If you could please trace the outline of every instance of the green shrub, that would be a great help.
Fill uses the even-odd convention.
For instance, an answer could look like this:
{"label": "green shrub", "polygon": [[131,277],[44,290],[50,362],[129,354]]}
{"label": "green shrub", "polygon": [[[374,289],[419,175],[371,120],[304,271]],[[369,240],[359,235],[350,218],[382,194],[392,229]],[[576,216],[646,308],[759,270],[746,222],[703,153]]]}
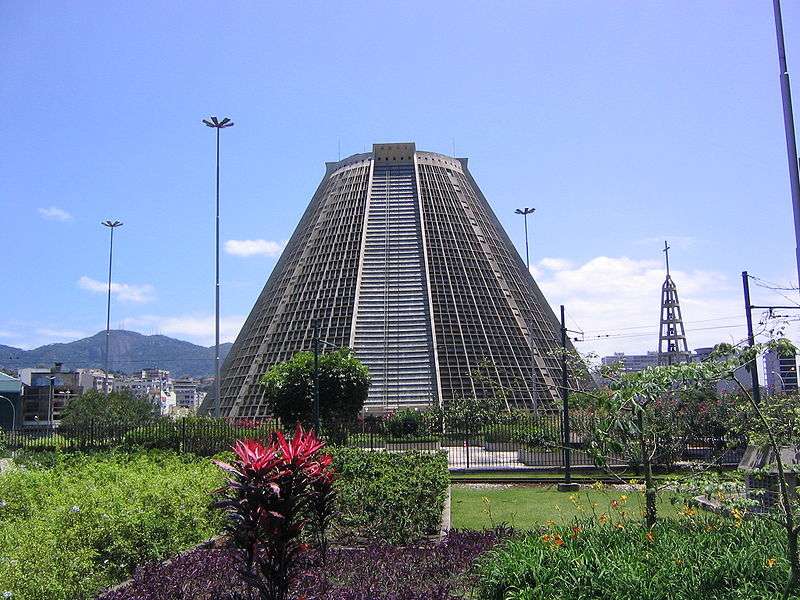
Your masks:
{"label": "green shrub", "polygon": [[13,600],[68,600],[90,598],[100,589],[128,577],[137,565],[167,557],[213,536],[221,528],[220,516],[209,508],[210,491],[221,484],[223,476],[212,463],[191,456],[159,452],[128,454],[119,453],[52,455],[54,469],[32,468],[7,472],[0,477],[0,594],[11,591]]}
{"label": "green shrub", "polygon": [[430,430],[428,426],[428,420],[425,413],[409,409],[404,409],[390,416],[386,421],[386,429],[390,437],[394,439],[417,438],[428,436],[430,435]]}
{"label": "green shrub", "polygon": [[547,428],[537,425],[531,425],[514,432],[514,441],[521,443],[527,450],[548,449],[552,449],[558,447],[561,442],[558,433]]}
{"label": "green shrub", "polygon": [[488,555],[478,566],[480,583],[478,597],[484,600],[519,600],[546,599],[575,600],[603,599],[614,600],[696,599],[733,600],[780,598],[788,573],[783,537],[779,529],[770,522],[758,520],[744,522],[711,517],[659,521],[649,537],[641,522],[617,521],[604,524],[588,520],[531,533],[508,542]]}
{"label": "green shrub", "polygon": [[157,422],[152,424],[139,427],[130,431],[124,436],[122,446],[129,449],[146,449],[173,450],[177,451],[181,449],[181,437],[178,423],[168,419],[162,419]]}
{"label": "green shrub", "polygon": [[341,540],[364,538],[395,542],[410,542],[438,532],[449,480],[446,454],[417,452],[395,453],[373,452],[355,448],[337,448],[332,451],[337,478],[335,485],[339,500],[340,515],[334,526],[337,536]]}

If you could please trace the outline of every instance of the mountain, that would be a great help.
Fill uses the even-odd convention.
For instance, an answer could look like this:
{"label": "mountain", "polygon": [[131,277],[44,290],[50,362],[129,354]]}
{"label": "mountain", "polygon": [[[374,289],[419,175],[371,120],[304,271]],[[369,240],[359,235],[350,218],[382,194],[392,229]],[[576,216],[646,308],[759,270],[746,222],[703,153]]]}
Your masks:
{"label": "mountain", "polygon": [[[214,347],[205,347],[161,335],[144,335],[136,332],[123,330],[111,330],[109,340],[109,369],[115,372],[133,373],[145,368],[156,368],[169,370],[175,377],[187,376],[200,377],[214,375]],[[15,369],[40,366],[50,366],[55,362],[62,362],[65,369],[88,367],[103,368],[105,349],[106,332],[102,331],[93,336],[67,343],[48,344],[28,351],[0,344],[0,367]],[[232,344],[220,344],[220,355],[223,361]]]}

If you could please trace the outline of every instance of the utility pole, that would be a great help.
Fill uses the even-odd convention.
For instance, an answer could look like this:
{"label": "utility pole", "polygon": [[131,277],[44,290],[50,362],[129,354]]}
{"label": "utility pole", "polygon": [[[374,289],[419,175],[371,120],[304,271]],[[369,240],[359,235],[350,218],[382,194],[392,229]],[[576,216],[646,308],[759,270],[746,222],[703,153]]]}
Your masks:
{"label": "utility pole", "polygon": [[[742,271],[742,277],[747,327],[748,343],[749,347],[753,347],[755,343],[752,321],[752,307],[750,297],[748,271]],[[757,367],[757,358],[754,356],[750,364],[753,392],[753,398],[756,404],[760,404],[760,391]]]}
{"label": "utility pole", "polygon": [[[753,305],[750,300],[749,279],[748,271],[742,271],[742,277],[748,335],[748,343],[751,348],[755,345],[754,333],[752,323],[752,310],[769,310],[771,315],[773,310],[800,310],[800,305]],[[757,357],[754,357],[750,365],[753,389],[753,398],[756,403],[760,403],[760,388],[758,384],[757,363]]]}
{"label": "utility pole", "polygon": [[111,301],[112,279],[113,240],[114,230],[124,224],[119,221],[106,220],[100,224],[110,229],[110,246],[109,257],[108,280],[107,307],[107,321],[105,347],[104,374],[104,380],[103,385],[105,395],[109,393],[108,379],[110,327],[110,307]]}
{"label": "utility pole", "polygon": [[211,116],[209,120],[203,119],[204,125],[216,129],[216,201],[215,234],[215,378],[214,391],[215,391],[213,408],[215,417],[220,417],[220,352],[219,348],[220,312],[220,234],[220,209],[219,188],[220,178],[219,174],[220,154],[220,129],[234,126],[230,118],[224,118],[220,121],[215,116]]}
{"label": "utility pole", "polygon": [[567,330],[565,319],[565,308],[563,304],[560,307],[561,331],[561,379],[563,410],[563,457],[565,473],[564,482],[558,484],[558,491],[571,492],[577,491],[580,487],[578,483],[573,483],[571,479],[571,433],[569,407],[568,374],[567,363]]}
{"label": "utility pole", "polygon": [[773,9],[775,22],[780,74],[780,80],[786,144],[789,167],[790,184],[796,241],[796,259],[798,275],[798,281],[800,285],[800,176],[798,172],[798,162],[790,83],[785,49],[780,0],[773,0]]}

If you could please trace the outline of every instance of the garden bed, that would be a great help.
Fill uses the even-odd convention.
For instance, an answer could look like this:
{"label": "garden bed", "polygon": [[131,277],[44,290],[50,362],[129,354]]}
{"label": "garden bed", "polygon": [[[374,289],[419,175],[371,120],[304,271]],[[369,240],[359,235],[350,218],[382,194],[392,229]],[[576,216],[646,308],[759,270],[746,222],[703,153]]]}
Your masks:
{"label": "garden bed", "polygon": [[484,600],[519,600],[531,598],[555,598],[563,600],[636,600],[712,598],[718,600],[781,598],[788,574],[783,535],[775,525],[765,520],[744,521],[697,516],[660,521],[649,534],[639,519],[621,519],[617,517],[603,522],[593,519],[583,519],[569,524],[541,529],[505,543],[487,555],[480,563],[478,597]]}
{"label": "garden bed", "polygon": [[[96,592],[128,578],[138,565],[164,560],[219,534],[222,516],[210,508],[213,490],[220,487],[225,478],[223,472],[207,459],[155,450],[147,452],[78,454],[36,454],[42,465],[2,473],[0,480],[0,596],[8,590],[14,600],[79,600],[93,597]],[[332,527],[335,539],[344,544],[381,542],[408,543],[439,534],[449,481],[446,457],[440,453],[411,452],[394,454],[350,448],[333,448],[332,452],[338,475],[335,485],[341,510]]]}
{"label": "garden bed", "polygon": [[[303,574],[295,584],[295,596],[311,600],[445,600],[456,597],[476,584],[470,568],[476,558],[495,545],[501,532],[463,532],[451,531],[440,543],[398,546],[380,544],[357,548],[335,548],[329,551],[326,566],[322,568],[317,554],[311,550],[304,558]],[[216,600],[235,597],[248,598],[248,589],[240,574],[240,557],[236,550],[227,549],[198,549],[185,554],[165,564],[153,564],[139,568],[129,584],[101,595],[100,600]]]}

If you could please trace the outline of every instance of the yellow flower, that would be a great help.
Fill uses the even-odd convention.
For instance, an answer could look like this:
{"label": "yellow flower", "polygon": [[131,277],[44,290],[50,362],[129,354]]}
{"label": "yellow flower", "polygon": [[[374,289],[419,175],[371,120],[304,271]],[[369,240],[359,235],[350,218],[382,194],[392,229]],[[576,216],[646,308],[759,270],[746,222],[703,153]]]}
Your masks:
{"label": "yellow flower", "polygon": [[615,527],[620,530],[624,530],[624,525],[621,523],[617,523],[616,522]]}
{"label": "yellow flower", "polygon": [[648,530],[645,535],[645,537],[647,540],[647,541],[652,543],[654,541],[654,537],[652,531],[650,530]]}
{"label": "yellow flower", "polygon": [[623,504],[624,503],[628,500],[628,496],[626,495],[622,495],[620,496],[620,500]]}
{"label": "yellow flower", "polygon": [[553,536],[549,534],[546,534],[541,537],[542,542],[547,543],[549,543],[553,541]]}
{"label": "yellow flower", "polygon": [[545,522],[545,526],[549,528],[555,526],[555,521],[553,520],[548,520]]}
{"label": "yellow flower", "polygon": [[775,558],[770,558],[766,560],[766,567],[768,568],[772,568],[776,563],[777,562]]}
{"label": "yellow flower", "polygon": [[606,524],[604,523],[608,522],[608,516],[606,513],[602,513],[598,518],[598,519],[601,524]]}
{"label": "yellow flower", "polygon": [[688,517],[692,517],[696,515],[698,511],[694,508],[687,505],[683,507],[683,514]]}

